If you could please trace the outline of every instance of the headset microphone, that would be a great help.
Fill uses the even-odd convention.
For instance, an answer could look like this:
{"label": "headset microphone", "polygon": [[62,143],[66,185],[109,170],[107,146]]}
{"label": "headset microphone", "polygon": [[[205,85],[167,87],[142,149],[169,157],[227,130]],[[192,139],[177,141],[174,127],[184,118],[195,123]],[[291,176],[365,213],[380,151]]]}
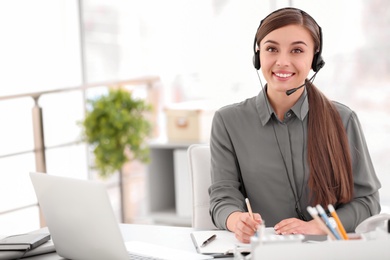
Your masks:
{"label": "headset microphone", "polygon": [[[298,90],[299,89],[306,85],[306,81],[307,82],[305,79],[305,83],[301,85],[298,87],[290,89],[286,91],[286,95],[288,96],[292,94]],[[308,80],[311,81],[315,78],[315,77],[318,71],[316,71],[313,76]]]}
{"label": "headset microphone", "polygon": [[292,94],[298,90],[299,89],[306,85],[306,82],[300,86],[296,88],[290,89],[286,91],[286,95],[288,96]]}

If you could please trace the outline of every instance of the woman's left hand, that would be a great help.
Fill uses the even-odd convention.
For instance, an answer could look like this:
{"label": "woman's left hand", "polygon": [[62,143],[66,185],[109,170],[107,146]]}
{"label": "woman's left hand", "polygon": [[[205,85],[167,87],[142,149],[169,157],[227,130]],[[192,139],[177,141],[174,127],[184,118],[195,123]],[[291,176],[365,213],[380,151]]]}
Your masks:
{"label": "woman's left hand", "polygon": [[322,229],[318,223],[313,220],[307,222],[296,218],[288,218],[290,219],[285,219],[281,221],[274,226],[274,229],[276,233],[281,235],[294,234],[304,234],[323,235],[327,233]]}

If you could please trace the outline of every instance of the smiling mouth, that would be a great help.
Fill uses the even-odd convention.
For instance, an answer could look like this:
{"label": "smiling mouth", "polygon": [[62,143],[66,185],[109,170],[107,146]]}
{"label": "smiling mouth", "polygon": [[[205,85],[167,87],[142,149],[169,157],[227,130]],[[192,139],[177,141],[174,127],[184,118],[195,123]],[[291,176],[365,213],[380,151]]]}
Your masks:
{"label": "smiling mouth", "polygon": [[294,73],[274,73],[274,75],[276,75],[278,77],[283,78],[287,78],[291,77]]}

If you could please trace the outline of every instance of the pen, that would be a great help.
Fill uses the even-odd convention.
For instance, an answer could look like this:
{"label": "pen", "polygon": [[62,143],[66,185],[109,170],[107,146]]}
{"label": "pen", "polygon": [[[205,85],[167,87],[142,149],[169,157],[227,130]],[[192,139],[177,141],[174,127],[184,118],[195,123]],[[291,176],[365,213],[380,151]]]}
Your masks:
{"label": "pen", "polygon": [[318,211],[318,212],[324,221],[325,223],[336,238],[338,240],[342,240],[342,239],[339,234],[334,228],[330,222],[329,219],[325,213],[325,212],[321,205],[317,205],[316,207]]}
{"label": "pen", "polygon": [[318,210],[317,212],[316,208],[308,206],[307,209],[309,213],[313,218],[327,234],[332,240],[334,240],[336,239],[332,232],[329,229],[321,219],[320,219],[318,215]]}
{"label": "pen", "polygon": [[215,240],[216,236],[216,234],[213,234],[213,235],[202,243],[201,247],[204,247],[210,243],[214,240]]}
{"label": "pen", "polygon": [[251,218],[254,219],[252,209],[248,198],[245,199],[245,200],[247,208],[248,208],[248,212]]}
{"label": "pen", "polygon": [[328,207],[329,211],[336,222],[339,230],[344,240],[348,240],[348,236],[343,226],[341,221],[338,216],[338,215],[335,210],[333,206],[334,205],[329,204]]}

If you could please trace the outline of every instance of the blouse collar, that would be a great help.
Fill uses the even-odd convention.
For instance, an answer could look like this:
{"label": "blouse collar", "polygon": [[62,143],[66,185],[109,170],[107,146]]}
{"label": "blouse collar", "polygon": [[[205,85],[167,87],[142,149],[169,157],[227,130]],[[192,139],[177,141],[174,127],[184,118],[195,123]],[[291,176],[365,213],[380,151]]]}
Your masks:
{"label": "blouse collar", "polygon": [[[273,115],[277,116],[269,102],[267,94],[266,96],[267,85],[265,85],[264,89],[260,91],[257,97],[256,98],[256,108],[263,126],[270,120],[272,114]],[[297,118],[303,121],[306,116],[308,113],[309,109],[309,105],[307,97],[307,92],[306,88],[305,88],[297,102],[294,105],[286,114],[290,112],[291,111],[295,114]]]}

